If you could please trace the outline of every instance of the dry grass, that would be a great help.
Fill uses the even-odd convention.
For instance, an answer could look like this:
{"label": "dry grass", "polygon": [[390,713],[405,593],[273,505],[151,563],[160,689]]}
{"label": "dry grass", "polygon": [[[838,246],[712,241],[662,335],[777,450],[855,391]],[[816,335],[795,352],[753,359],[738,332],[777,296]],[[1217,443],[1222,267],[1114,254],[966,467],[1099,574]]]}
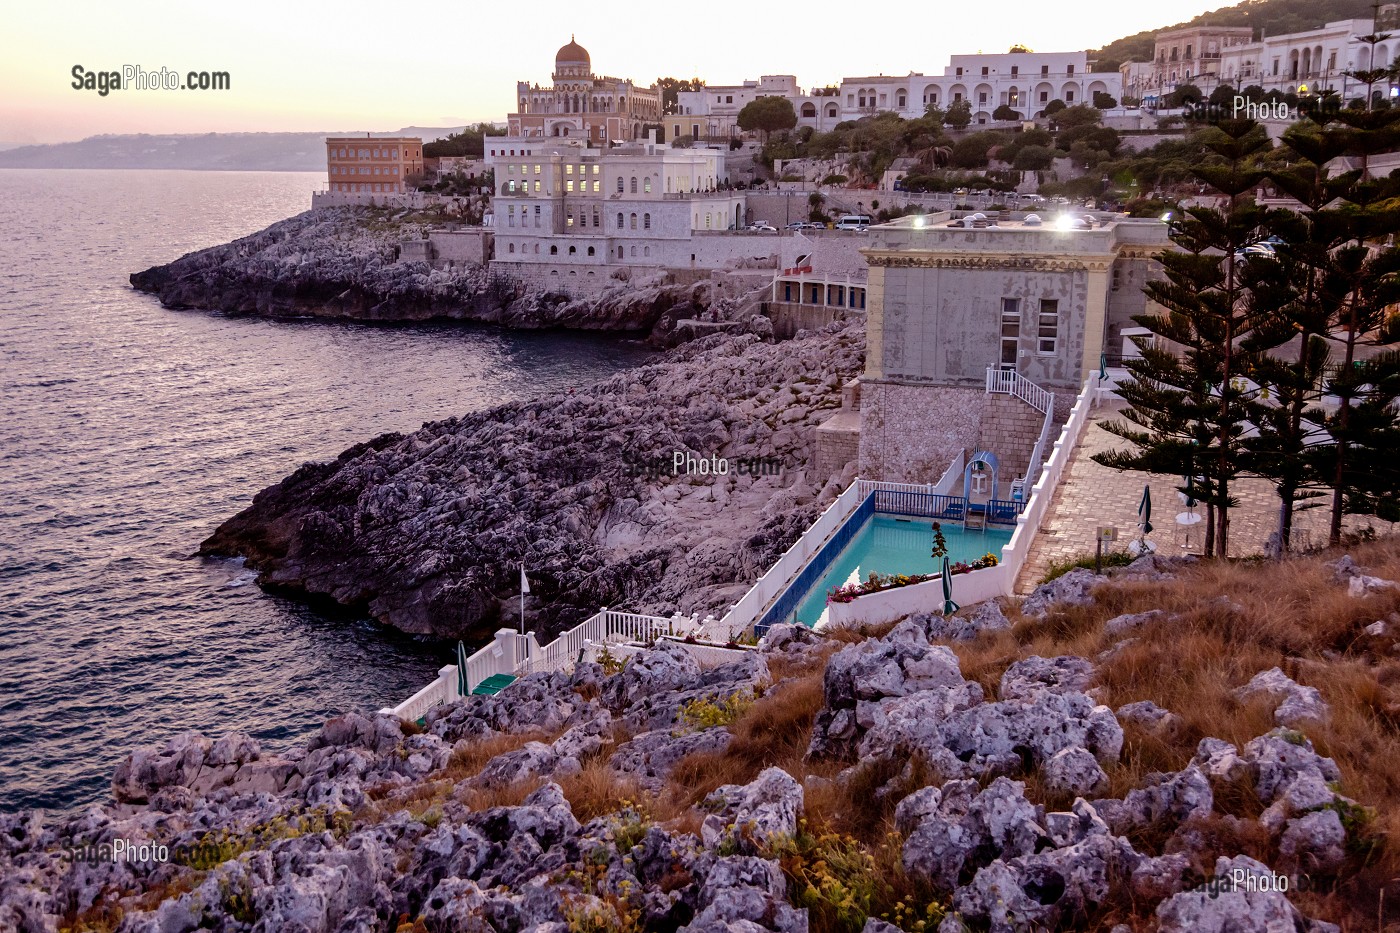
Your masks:
{"label": "dry grass", "polygon": [[[1374,621],[1390,618],[1400,633],[1400,591],[1355,600],[1321,565],[1334,554],[1276,562],[1203,563],[1163,582],[1111,582],[1099,588],[1095,604],[1056,612],[1044,621],[1024,619],[1011,609],[1012,629],[953,647],[967,676],[995,696],[1007,666],[1030,655],[1100,657],[1095,694],[1111,708],[1148,699],[1182,716],[1183,728],[1169,737],[1128,724],[1120,762],[1109,768],[1109,796],[1122,797],[1154,772],[1179,770],[1189,762],[1201,737],[1214,736],[1241,745],[1275,727],[1267,700],[1239,701],[1233,692],[1262,670],[1277,666],[1300,683],[1318,688],[1333,711],[1330,723],[1305,730],[1320,752],[1335,758],[1343,774],[1340,790],[1370,809],[1371,816],[1349,815],[1358,844],[1342,871],[1293,896],[1307,914],[1340,923],[1345,931],[1400,929],[1400,906],[1378,923],[1378,894],[1400,905],[1400,664],[1394,634],[1377,638],[1363,632]],[[804,761],[815,717],[823,705],[822,674],[831,653],[889,629],[833,631],[826,647],[806,662],[779,656],[768,659],[775,682],[732,722],[733,741],[724,753],[694,754],[679,763],[662,793],[651,799],[632,782],[620,780],[607,765],[608,749],[561,783],[580,821],[635,807],[675,831],[697,832],[703,815],[697,804],[720,785],[748,783],[765,767],[780,766],[806,785],[806,858],[821,856],[832,839],[854,841],[879,880],[876,915],[893,919],[897,903],[925,909],[932,897],[905,878],[891,814],[902,793],[941,779],[920,761],[869,764],[844,783],[831,780],[842,766]],[[1264,809],[1249,781],[1216,788],[1216,814],[1194,828],[1207,844],[1197,871],[1209,872],[1215,854],[1244,853],[1278,865],[1277,847],[1253,820]],[[393,804],[421,813],[450,795],[475,807],[517,802],[539,783],[531,781],[490,793],[464,789],[463,781],[493,757],[532,740],[551,741],[555,736],[537,734],[484,739],[456,755],[440,780]],[[1152,904],[1134,904],[1125,892],[1111,907],[1071,921],[1075,929],[1106,930],[1118,923],[1150,930]],[[1359,564],[1381,578],[1400,580],[1400,540],[1385,540],[1349,549]],[[1125,636],[1106,636],[1102,624],[1112,616],[1161,608],[1165,616]],[[1066,809],[1072,801],[1048,793],[1034,773],[1025,776],[1028,797],[1050,809]],[[1160,852],[1167,834],[1148,830],[1131,838],[1140,851]],[[845,929],[814,909],[813,930]]]}

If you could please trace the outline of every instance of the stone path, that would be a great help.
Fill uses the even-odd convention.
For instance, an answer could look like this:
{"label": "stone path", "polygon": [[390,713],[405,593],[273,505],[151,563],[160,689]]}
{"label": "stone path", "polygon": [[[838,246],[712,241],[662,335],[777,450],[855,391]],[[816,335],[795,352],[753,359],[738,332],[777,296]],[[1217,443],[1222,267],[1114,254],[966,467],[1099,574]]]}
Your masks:
{"label": "stone path", "polygon": [[[1125,447],[1128,443],[1102,429],[1097,422],[1114,419],[1123,406],[1121,402],[1096,408],[1053,496],[1049,511],[1017,581],[1017,592],[1029,592],[1044,576],[1052,562],[1094,553],[1096,527],[1111,524],[1118,528],[1120,550],[1138,535],[1137,509],[1145,482],[1152,490],[1154,532],[1150,537],[1162,554],[1201,553],[1205,508],[1197,507],[1203,523],[1191,527],[1189,537],[1174,517],[1185,510],[1175,488],[1179,478],[1108,469],[1090,459],[1097,452]],[[1268,538],[1277,528],[1278,502],[1272,485],[1264,479],[1243,479],[1232,490],[1241,504],[1231,511],[1230,554],[1237,557],[1263,553]],[[1294,547],[1314,546],[1326,543],[1328,518],[1326,506],[1295,514]],[[1380,535],[1396,529],[1391,523],[1358,516],[1346,522],[1351,529],[1372,525]]]}

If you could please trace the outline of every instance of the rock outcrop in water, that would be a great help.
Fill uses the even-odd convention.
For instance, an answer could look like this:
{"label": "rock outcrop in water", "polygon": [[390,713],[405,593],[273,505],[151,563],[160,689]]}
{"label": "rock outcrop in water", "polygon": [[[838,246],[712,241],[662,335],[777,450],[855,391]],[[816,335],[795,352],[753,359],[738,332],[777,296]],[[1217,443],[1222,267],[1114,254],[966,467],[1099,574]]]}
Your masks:
{"label": "rock outcrop in water", "polygon": [[[407,632],[481,636],[505,617],[514,625],[520,565],[527,567],[532,581],[531,605],[548,607],[530,621],[547,635],[606,606],[664,614],[723,612],[790,545],[848,479],[813,474],[813,428],[840,405],[840,388],[861,366],[864,336],[861,327],[836,325],[821,333],[773,346],[751,335],[706,337],[672,351],[660,361],[576,391],[431,424],[410,435],[387,434],[345,451],[335,462],[309,464],[256,496],[250,508],[225,522],[201,547],[201,554],[245,556],[264,585],[333,598]],[[678,455],[687,474],[671,475]],[[712,475],[722,461],[728,474]]]}
{"label": "rock outcrop in water", "polygon": [[427,263],[398,261],[401,240],[421,235],[423,226],[403,217],[351,207],[306,212],[231,243],[192,253],[167,264],[130,275],[133,287],[157,296],[166,307],[281,317],[318,317],[381,322],[440,320],[478,321],[525,329],[555,328],[640,333],[671,330],[676,320],[691,318],[712,305],[711,285],[667,286],[661,278],[618,282],[594,299],[574,300],[491,275],[484,266],[434,270]]}
{"label": "rock outcrop in water", "polygon": [[[430,711],[421,727],[386,716],[341,715],[286,755],[267,755],[246,735],[212,741],[191,734],[127,756],[113,777],[114,803],[58,820],[33,812],[0,817],[0,929],[27,931],[86,928],[138,933],[220,931],[562,933],[578,929],[700,933],[1078,930],[1331,932],[1340,928],[1306,915],[1299,879],[1332,886],[1365,858],[1365,811],[1342,791],[1343,772],[1301,732],[1276,728],[1240,745],[1207,736],[1172,770],[1143,774],[1123,736],[1140,725],[1094,700],[1102,670],[1087,658],[1024,656],[1007,667],[994,692],[966,677],[958,655],[929,639],[927,617],[913,616],[880,637],[831,639],[779,625],[761,648],[704,670],[680,642],[664,642],[635,656],[617,673],[586,662],[570,672],[531,673],[495,697],[475,696]],[[970,639],[975,646],[1015,646],[1007,630],[995,627]],[[147,854],[113,859],[119,844]],[[1345,896],[1318,903],[1344,914]],[[1017,611],[1018,625],[1044,626]]]}

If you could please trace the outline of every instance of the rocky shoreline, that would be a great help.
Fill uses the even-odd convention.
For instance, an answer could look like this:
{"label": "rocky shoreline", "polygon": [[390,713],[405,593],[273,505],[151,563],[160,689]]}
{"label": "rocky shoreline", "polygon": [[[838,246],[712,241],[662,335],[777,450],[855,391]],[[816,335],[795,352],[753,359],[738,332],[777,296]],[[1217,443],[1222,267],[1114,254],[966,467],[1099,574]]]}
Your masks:
{"label": "rocky shoreline", "polygon": [[[1185,565],[1148,557],[1108,580],[1080,570],[1045,586],[1024,604],[983,604],[950,625],[937,614],[915,614],[883,634],[825,639],[797,626],[777,626],[761,646],[722,666],[702,669],[681,642],[662,642],[617,669],[584,662],[571,672],[530,674],[496,697],[474,696],[430,712],[422,727],[386,716],[343,715],[330,721],[300,750],[268,757],[247,736],[186,737],[130,755],[113,775],[114,802],[63,820],[32,812],[0,817],[0,928],[29,932],[71,927],[138,933],[222,931],[560,933],[577,930],[739,933],[856,930],[872,933],[985,930],[1336,931],[1339,926],[1305,916],[1294,901],[1300,879],[1343,885],[1365,851],[1363,808],[1347,796],[1342,770],[1299,729],[1326,729],[1326,703],[1294,726],[1269,728],[1244,743],[1192,735],[1186,718],[1145,699],[1114,709],[1100,701],[1118,654],[1189,623],[1174,611],[1105,617],[1143,586],[1169,586]],[[1025,654],[978,680],[965,670],[979,643],[996,650],[1070,629],[1117,646],[1101,658]],[[1144,775],[1131,761],[1144,747],[1186,747],[1184,764]],[[1246,701],[1282,710],[1301,686],[1279,672],[1263,672],[1266,697]],[[119,841],[166,858],[112,860]],[[844,820],[866,841],[809,824]],[[1183,611],[1233,611],[1214,600]]]}
{"label": "rocky shoreline", "polygon": [[[255,497],[251,506],[222,524],[200,547],[202,555],[245,556],[264,586],[333,599],[407,632],[483,639],[503,620],[514,626],[520,565],[525,565],[533,581],[529,623],[545,638],[607,606],[657,614],[721,614],[790,545],[851,477],[815,475],[813,429],[840,405],[841,386],[862,367],[863,328],[841,324],[776,345],[752,335],[713,335],[682,345],[654,363],[576,391],[430,424],[409,435],[387,434],[351,448],[330,463],[310,463]],[[677,451],[712,464],[717,457],[735,465],[727,475],[671,473]],[[764,475],[738,475],[744,462],[773,468]]]}
{"label": "rocky shoreline", "polygon": [[196,252],[129,276],[134,288],[154,295],[167,307],[275,317],[310,317],[371,322],[442,321],[475,321],[522,329],[570,329],[650,335],[665,344],[677,321],[691,318],[715,304],[708,282],[692,286],[665,285],[662,276],[642,281],[619,281],[596,298],[575,300],[492,276],[483,265],[436,270],[424,261],[399,261],[402,240],[422,237],[427,226],[411,212],[361,208],[328,208],[305,212],[236,241]]}

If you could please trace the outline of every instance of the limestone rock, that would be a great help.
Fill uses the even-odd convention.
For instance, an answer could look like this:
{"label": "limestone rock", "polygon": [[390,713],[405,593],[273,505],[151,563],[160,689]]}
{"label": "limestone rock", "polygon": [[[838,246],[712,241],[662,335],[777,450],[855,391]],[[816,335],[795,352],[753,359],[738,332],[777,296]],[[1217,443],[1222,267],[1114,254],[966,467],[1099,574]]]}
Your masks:
{"label": "limestone rock", "polygon": [[1092,601],[1091,592],[1104,578],[1095,574],[1089,569],[1076,568],[1047,583],[1038,586],[1021,604],[1021,613],[1032,618],[1044,618],[1053,607],[1060,604],[1071,605],[1083,605]]}
{"label": "limestone rock", "polygon": [[1320,724],[1327,722],[1330,716],[1330,710],[1317,688],[1301,686],[1285,675],[1279,667],[1258,673],[1248,684],[1235,690],[1235,695],[1243,699],[1263,695],[1278,703],[1275,712],[1275,721],[1282,726],[1298,727],[1309,723]]}

